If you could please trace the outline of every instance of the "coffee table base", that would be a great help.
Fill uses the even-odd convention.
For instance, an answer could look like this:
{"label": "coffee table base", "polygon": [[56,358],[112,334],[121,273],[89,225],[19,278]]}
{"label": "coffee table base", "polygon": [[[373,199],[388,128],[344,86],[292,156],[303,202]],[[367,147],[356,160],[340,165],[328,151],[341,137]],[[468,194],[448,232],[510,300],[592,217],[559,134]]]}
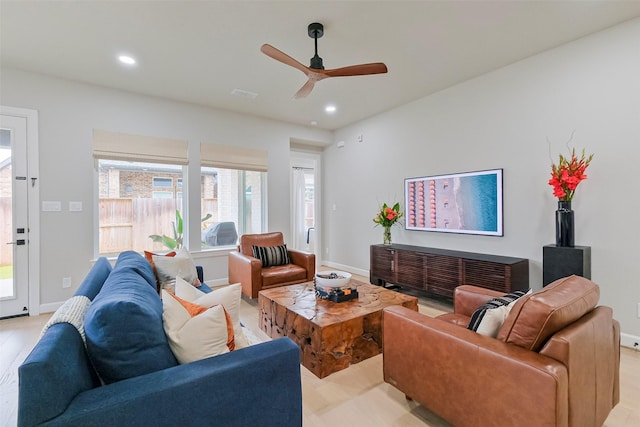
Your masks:
{"label": "coffee table base", "polygon": [[[301,348],[301,364],[320,378],[376,355],[382,353],[382,310],[385,306],[399,304],[417,310],[417,298],[395,293],[380,287],[358,282],[361,296],[358,300],[336,303],[316,299],[312,283],[292,285],[260,292],[258,304],[259,316],[259,327],[272,338],[289,337]],[[392,293],[397,295],[381,294]]]}

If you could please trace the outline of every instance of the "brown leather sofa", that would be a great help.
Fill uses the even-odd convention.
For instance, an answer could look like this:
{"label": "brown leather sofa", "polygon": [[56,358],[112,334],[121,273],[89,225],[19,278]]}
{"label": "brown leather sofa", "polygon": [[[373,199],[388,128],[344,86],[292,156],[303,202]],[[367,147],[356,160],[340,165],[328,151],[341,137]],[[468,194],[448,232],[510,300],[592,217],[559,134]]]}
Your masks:
{"label": "brown leather sofa", "polygon": [[230,252],[228,262],[228,275],[230,283],[242,283],[242,293],[251,298],[257,298],[260,290],[274,287],[300,283],[312,280],[315,274],[315,254],[291,249],[287,250],[291,263],[289,264],[267,267],[263,268],[261,261],[253,256],[252,246],[272,247],[284,244],[283,235],[280,231],[260,234],[245,234],[241,236],[237,252]]}
{"label": "brown leather sofa", "polygon": [[514,304],[495,338],[484,336],[466,328],[474,309],[502,293],[467,285],[459,286],[454,292],[454,312],[433,318],[396,305],[383,310],[383,362],[384,380],[457,427],[508,426],[601,426],[619,399],[619,377],[620,337],[618,322],[612,318],[612,308],[597,305],[599,298],[599,286],[583,277],[573,276],[559,280],[537,292],[519,298]]}

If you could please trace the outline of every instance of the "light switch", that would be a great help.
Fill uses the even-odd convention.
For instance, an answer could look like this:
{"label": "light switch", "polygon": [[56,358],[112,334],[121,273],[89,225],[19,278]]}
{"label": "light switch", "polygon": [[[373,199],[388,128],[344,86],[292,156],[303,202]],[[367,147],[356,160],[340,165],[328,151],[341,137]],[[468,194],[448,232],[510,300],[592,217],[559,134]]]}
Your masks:
{"label": "light switch", "polygon": [[57,212],[61,211],[61,202],[59,201],[43,201],[42,204],[42,211],[45,212]]}
{"label": "light switch", "polygon": [[82,202],[80,201],[70,201],[69,204],[69,211],[74,212],[78,212],[83,210]]}

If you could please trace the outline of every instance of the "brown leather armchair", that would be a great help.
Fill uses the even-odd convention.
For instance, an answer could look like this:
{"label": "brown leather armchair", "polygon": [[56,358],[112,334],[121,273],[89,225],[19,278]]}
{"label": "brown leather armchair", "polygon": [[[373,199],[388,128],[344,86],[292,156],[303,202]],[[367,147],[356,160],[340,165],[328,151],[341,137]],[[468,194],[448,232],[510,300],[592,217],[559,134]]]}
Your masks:
{"label": "brown leather armchair", "polygon": [[495,338],[481,335],[465,328],[475,309],[500,293],[472,286],[459,286],[454,292],[454,312],[433,318],[399,306],[386,308],[383,312],[383,362],[384,380],[457,427],[506,425],[515,426],[601,426],[619,399],[619,377],[620,335],[618,322],[612,318],[612,308],[596,305],[599,299],[599,286],[583,277],[572,276],[557,281],[535,293],[521,297],[514,304]]}
{"label": "brown leather armchair", "polygon": [[291,249],[287,251],[291,260],[290,264],[267,267],[263,268],[261,261],[253,256],[252,246],[272,247],[284,244],[282,232],[272,232],[260,234],[245,234],[241,236],[237,252],[230,252],[228,262],[228,274],[230,283],[242,283],[242,293],[251,298],[257,298],[259,290],[274,287],[300,283],[312,280],[315,274],[315,254]]}

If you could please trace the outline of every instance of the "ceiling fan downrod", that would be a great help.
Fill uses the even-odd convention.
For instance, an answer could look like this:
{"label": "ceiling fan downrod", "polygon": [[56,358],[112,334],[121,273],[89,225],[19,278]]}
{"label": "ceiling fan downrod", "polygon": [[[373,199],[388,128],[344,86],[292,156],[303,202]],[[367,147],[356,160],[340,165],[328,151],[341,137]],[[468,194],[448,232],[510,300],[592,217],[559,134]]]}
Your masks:
{"label": "ceiling fan downrod", "polygon": [[319,23],[311,23],[308,27],[308,33],[309,37],[314,38],[315,51],[315,55],[310,61],[310,68],[324,70],[323,62],[322,58],[318,56],[318,38],[322,37],[324,33],[323,25]]}

